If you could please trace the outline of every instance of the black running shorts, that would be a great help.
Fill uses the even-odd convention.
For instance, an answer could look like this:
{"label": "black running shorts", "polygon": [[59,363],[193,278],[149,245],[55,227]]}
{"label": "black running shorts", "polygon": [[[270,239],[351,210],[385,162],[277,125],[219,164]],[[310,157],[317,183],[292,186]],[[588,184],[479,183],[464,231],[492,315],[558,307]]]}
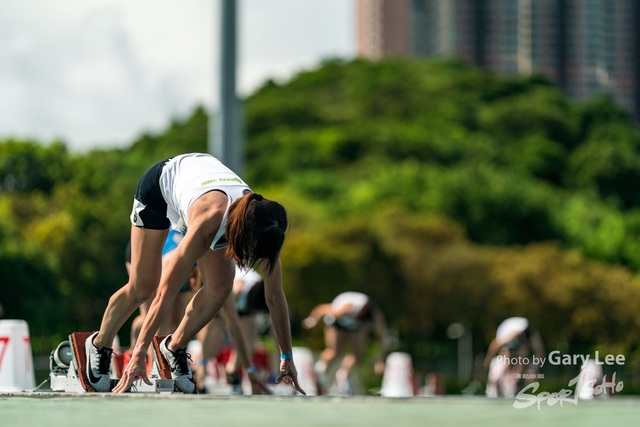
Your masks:
{"label": "black running shorts", "polygon": [[142,176],[138,184],[134,200],[131,216],[131,223],[137,227],[162,230],[170,228],[170,221],[167,217],[167,204],[161,192],[159,181],[164,165],[170,160],[166,159],[151,166]]}

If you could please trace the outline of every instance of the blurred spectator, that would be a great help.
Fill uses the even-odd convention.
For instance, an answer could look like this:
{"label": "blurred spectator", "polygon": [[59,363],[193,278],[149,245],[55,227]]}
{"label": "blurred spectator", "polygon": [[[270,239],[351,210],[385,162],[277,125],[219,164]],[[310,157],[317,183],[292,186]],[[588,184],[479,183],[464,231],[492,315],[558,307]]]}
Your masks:
{"label": "blurred spectator", "polygon": [[[374,372],[380,376],[384,370],[384,357],[386,353],[386,326],[383,313],[367,295],[357,292],[345,292],[340,294],[330,303],[321,304],[315,307],[302,323],[303,327],[309,329],[315,327],[321,318],[325,321],[325,348],[320,355],[315,367],[319,385],[323,390],[342,395],[356,394],[358,386],[354,384],[356,368],[361,364],[368,344],[369,333],[374,330],[379,340],[379,351],[374,366]],[[351,353],[346,353],[340,366],[335,373],[335,386],[331,389],[334,382],[329,374],[332,370],[332,365],[344,352],[346,346],[351,346]]]}
{"label": "blurred spectator", "polygon": [[[539,366],[533,363],[532,356],[545,357],[546,352],[539,332],[530,325],[528,319],[521,317],[512,317],[503,321],[497,329],[496,336],[491,342],[484,361],[485,367],[488,371],[488,377],[486,393],[488,397],[514,397],[538,372]],[[526,359],[529,363],[522,363]]]}

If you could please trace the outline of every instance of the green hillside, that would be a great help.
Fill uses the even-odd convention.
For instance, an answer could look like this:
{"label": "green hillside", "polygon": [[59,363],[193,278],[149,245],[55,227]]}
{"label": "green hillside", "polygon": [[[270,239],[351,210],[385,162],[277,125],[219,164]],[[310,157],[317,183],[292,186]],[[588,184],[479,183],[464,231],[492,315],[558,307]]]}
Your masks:
{"label": "green hillside", "polygon": [[[447,341],[443,332],[450,323],[461,320],[472,326],[478,353],[484,350],[498,323],[509,315],[525,315],[539,326],[548,346],[622,352],[634,363],[640,359],[636,353],[640,323],[640,284],[636,272],[640,267],[640,131],[624,111],[603,96],[583,105],[573,103],[543,77],[502,77],[455,62],[393,60],[376,62],[329,61],[282,84],[268,82],[245,101],[247,160],[246,180],[254,190],[282,202],[288,208],[292,226],[283,252],[286,286],[295,336],[315,347],[322,337],[299,329],[299,321],[316,303],[328,301],[342,290],[361,290],[375,297],[400,335],[400,346],[418,358],[433,359],[447,352],[434,343]],[[128,149],[70,153],[62,142],[44,144],[33,141],[5,140],[0,143],[0,299],[7,316],[28,319],[38,349],[45,354],[51,344],[71,331],[96,329],[109,296],[127,280],[122,258],[129,233],[128,214],[139,175],[155,161],[180,153],[206,150],[207,117],[203,109],[197,107],[191,116],[176,120],[162,133],[141,135]]]}

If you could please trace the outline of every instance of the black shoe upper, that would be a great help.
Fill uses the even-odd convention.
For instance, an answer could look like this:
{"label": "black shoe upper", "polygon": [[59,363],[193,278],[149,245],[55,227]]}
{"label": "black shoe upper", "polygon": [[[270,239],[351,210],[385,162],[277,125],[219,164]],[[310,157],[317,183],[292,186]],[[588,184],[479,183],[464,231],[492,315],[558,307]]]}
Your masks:
{"label": "black shoe upper", "polygon": [[188,361],[192,361],[190,354],[186,352],[186,349],[179,349],[172,352],[175,359],[175,364],[171,367],[172,371],[176,372],[181,375],[189,375],[189,368]]}
{"label": "black shoe upper", "polygon": [[109,348],[102,348],[98,350],[99,359],[98,370],[99,374],[104,375],[109,374],[110,369],[111,357],[113,353],[113,349]]}

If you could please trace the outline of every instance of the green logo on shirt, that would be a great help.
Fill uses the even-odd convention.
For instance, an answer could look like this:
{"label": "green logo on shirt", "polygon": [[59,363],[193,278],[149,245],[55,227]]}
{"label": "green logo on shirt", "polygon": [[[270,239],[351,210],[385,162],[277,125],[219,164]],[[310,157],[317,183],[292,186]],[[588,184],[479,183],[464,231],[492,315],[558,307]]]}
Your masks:
{"label": "green logo on shirt", "polygon": [[202,181],[201,186],[203,186],[218,182],[236,182],[240,184],[244,184],[243,181],[238,178],[214,178],[216,179],[211,179],[203,182]]}

